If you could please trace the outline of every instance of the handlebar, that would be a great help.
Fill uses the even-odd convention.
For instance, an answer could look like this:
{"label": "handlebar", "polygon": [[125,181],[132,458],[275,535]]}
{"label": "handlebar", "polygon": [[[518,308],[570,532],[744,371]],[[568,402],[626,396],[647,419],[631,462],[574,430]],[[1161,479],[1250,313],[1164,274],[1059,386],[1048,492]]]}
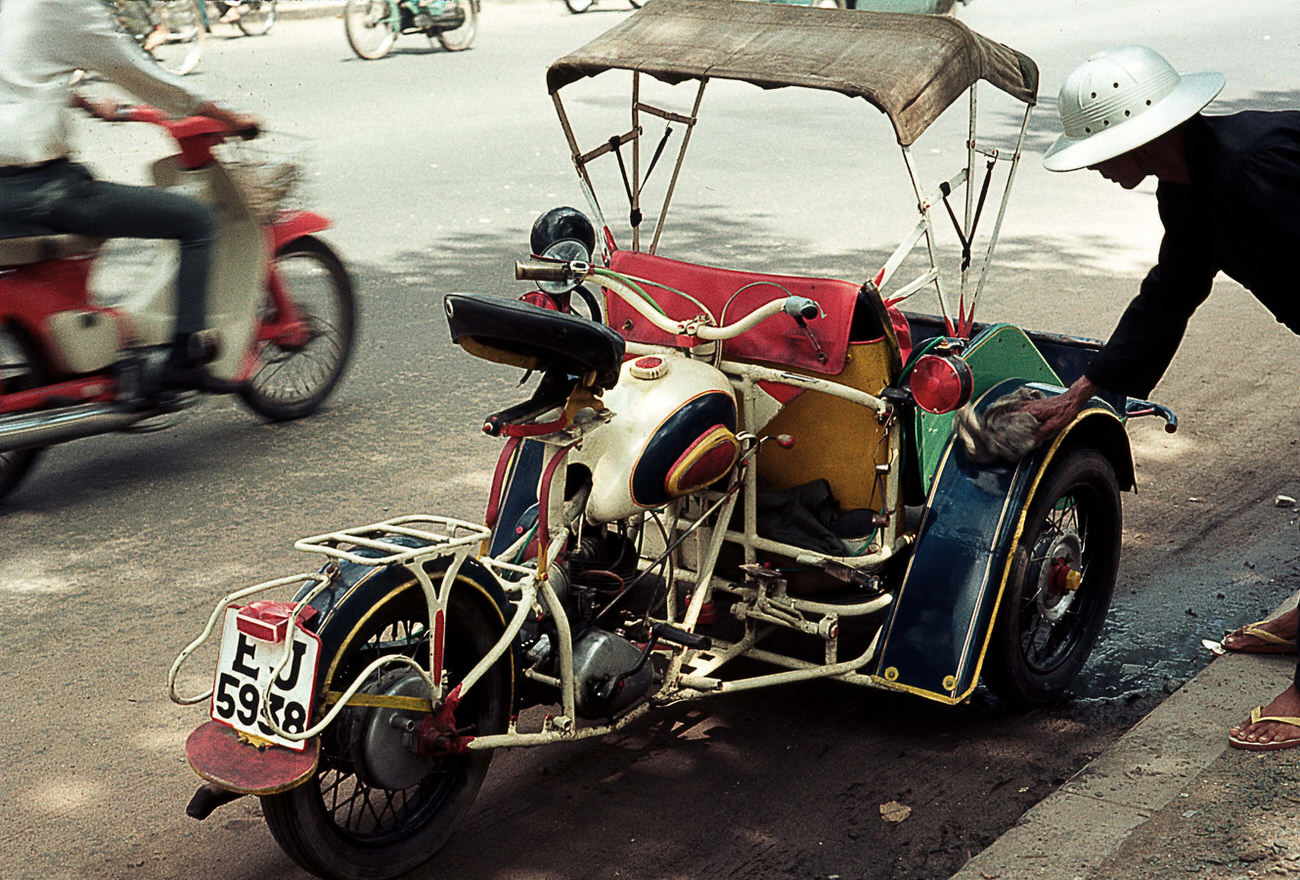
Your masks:
{"label": "handlebar", "polygon": [[1150,401],[1138,399],[1128,399],[1125,408],[1125,416],[1130,418],[1146,416],[1157,416],[1165,420],[1165,432],[1174,434],[1178,428],[1178,419],[1175,413],[1167,407]]}
{"label": "handlebar", "polygon": [[810,298],[792,295],[769,301],[738,321],[717,327],[704,325],[695,320],[676,321],[660,313],[643,294],[617,273],[596,267],[584,261],[556,261],[535,259],[530,261],[517,261],[515,265],[515,278],[522,280],[551,281],[558,282],[581,281],[598,274],[602,286],[619,297],[659,330],[674,336],[693,336],[706,341],[732,339],[746,332],[773,315],[783,312],[801,323],[816,318],[822,314],[819,304]]}
{"label": "handlebar", "polygon": [[258,136],[260,128],[255,125],[241,129],[237,129],[217,119],[199,115],[177,118],[170,117],[157,108],[147,105],[132,105],[118,108],[112,116],[112,121],[142,122],[156,125],[166,130],[179,146],[181,166],[185,168],[200,168],[213,160],[212,148],[233,137],[249,140]]}
{"label": "handlebar", "polygon": [[169,116],[157,108],[149,105],[120,106],[111,121],[138,122],[154,124],[167,130],[178,140],[211,135],[223,139],[230,137],[238,137],[247,141],[260,135],[260,127],[256,125],[240,129],[235,129],[220,121],[207,116],[197,115],[175,118]]}

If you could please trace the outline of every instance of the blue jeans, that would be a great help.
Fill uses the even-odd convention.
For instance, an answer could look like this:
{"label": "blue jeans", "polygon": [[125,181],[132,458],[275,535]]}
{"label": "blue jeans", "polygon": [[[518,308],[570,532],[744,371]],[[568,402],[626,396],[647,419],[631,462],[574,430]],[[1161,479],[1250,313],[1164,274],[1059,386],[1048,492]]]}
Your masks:
{"label": "blue jeans", "polygon": [[174,334],[179,338],[205,328],[209,264],[217,224],[212,208],[196,198],[148,187],[124,185],[95,179],[85,167],[68,160],[59,160],[26,170],[0,167],[0,234],[74,233],[95,236],[177,240],[180,244],[180,262],[177,281],[178,304]]}

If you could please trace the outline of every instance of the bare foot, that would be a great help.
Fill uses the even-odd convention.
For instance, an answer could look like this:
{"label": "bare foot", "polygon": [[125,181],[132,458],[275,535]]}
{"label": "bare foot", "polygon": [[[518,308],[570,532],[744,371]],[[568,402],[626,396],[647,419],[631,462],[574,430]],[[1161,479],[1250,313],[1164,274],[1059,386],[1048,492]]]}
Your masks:
{"label": "bare foot", "polygon": [[[1272,619],[1264,621],[1252,627],[1242,627],[1225,637],[1223,641],[1224,647],[1231,651],[1247,653],[1286,653],[1295,651],[1295,644],[1300,617],[1300,610],[1292,609]],[[1275,641],[1259,635],[1246,632],[1247,628],[1263,631],[1283,641]]]}
{"label": "bare foot", "polygon": [[151,52],[166,41],[169,34],[169,30],[166,26],[159,24],[147,35],[143,44],[144,51]]}
{"label": "bare foot", "polygon": [[[1300,745],[1300,726],[1281,722],[1261,720],[1255,723],[1248,723],[1232,727],[1229,734],[1232,738],[1249,743],[1264,745],[1294,740]],[[1295,718],[1300,716],[1300,695],[1294,683],[1272,702],[1262,708],[1261,717],[1284,717]]]}

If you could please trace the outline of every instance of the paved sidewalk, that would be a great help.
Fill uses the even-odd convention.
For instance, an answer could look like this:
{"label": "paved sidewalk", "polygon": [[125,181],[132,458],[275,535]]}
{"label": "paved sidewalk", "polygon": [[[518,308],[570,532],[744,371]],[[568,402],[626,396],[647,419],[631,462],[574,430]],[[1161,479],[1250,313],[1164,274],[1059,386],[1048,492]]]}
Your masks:
{"label": "paved sidewalk", "polygon": [[1300,876],[1300,750],[1268,753],[1246,752],[1228,747],[1227,728],[1246,719],[1252,706],[1268,702],[1289,684],[1295,667],[1295,657],[1227,654],[1215,660],[1061,788],[1027,812],[1019,823],[953,875],[952,880],[1016,880],[1027,877],[1060,880],[1244,880],[1255,877]]}

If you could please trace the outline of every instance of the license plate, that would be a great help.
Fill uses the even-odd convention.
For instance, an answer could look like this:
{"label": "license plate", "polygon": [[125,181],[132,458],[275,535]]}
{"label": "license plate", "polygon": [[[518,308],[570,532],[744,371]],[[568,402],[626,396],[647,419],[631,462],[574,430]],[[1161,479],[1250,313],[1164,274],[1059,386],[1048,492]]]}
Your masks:
{"label": "license plate", "polygon": [[284,656],[285,643],[260,640],[240,631],[237,625],[238,608],[230,607],[226,610],[218,659],[211,706],[211,717],[249,735],[295,750],[305,749],[305,741],[296,741],[277,735],[263,720],[262,693],[266,691],[271,716],[282,729],[290,733],[300,733],[309,726],[321,642],[316,635],[296,626],[292,631],[291,646],[292,655],[281,676],[271,683],[273,674]]}

